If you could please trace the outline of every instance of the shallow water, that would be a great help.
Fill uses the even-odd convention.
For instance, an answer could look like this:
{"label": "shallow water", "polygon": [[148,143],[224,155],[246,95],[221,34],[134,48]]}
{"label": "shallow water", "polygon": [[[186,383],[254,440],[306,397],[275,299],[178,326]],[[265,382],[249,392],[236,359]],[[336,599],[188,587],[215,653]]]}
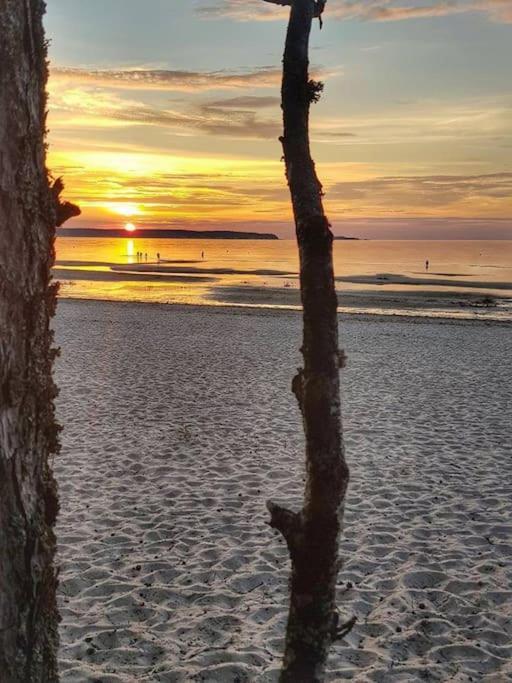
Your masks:
{"label": "shallow water", "polygon": [[[78,238],[62,237],[57,240],[56,277],[61,280],[61,295],[66,297],[110,300],[213,305],[238,305],[271,308],[298,308],[298,256],[295,242],[291,240],[280,241],[113,238]],[[512,241],[412,241],[336,241],[334,247],[335,270],[340,297],[340,310],[359,313],[408,314],[432,317],[476,318],[512,320]],[[143,254],[142,260],[137,260],[137,251]]]}

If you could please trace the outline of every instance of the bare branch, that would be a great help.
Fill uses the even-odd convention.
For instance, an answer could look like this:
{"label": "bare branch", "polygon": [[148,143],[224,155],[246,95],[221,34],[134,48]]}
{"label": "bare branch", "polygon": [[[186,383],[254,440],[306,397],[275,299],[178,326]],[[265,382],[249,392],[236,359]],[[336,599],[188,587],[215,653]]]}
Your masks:
{"label": "bare branch", "polygon": [[273,528],[277,529],[283,535],[289,546],[293,543],[293,538],[301,528],[301,518],[300,514],[289,510],[271,501],[267,501],[267,508],[270,513],[271,517],[269,524]]}
{"label": "bare branch", "polygon": [[333,635],[333,640],[341,640],[347,636],[351,632],[357,621],[357,616],[354,615],[350,620],[338,627]]}
{"label": "bare branch", "polygon": [[329,649],[334,639],[345,636],[355,624],[354,618],[340,626],[336,608],[336,580],[338,572],[338,540],[349,473],[344,457],[340,409],[339,370],[345,355],[339,352],[337,305],[332,253],[332,232],[322,203],[323,191],[311,156],[308,124],[311,104],[318,100],[323,86],[309,78],[309,40],[313,18],[321,19],[326,0],[264,0],[278,5],[291,5],[283,62],[282,103],[284,132],[281,138],[299,248],[301,298],[303,309],[303,341],[301,351],[305,362],[292,380],[292,389],[301,410],[305,434],[306,456],[304,505],[298,514],[270,502],[267,506],[271,514],[270,525],[282,533],[287,542],[291,560],[290,601],[284,656],[280,683],[319,682],[323,679]]}

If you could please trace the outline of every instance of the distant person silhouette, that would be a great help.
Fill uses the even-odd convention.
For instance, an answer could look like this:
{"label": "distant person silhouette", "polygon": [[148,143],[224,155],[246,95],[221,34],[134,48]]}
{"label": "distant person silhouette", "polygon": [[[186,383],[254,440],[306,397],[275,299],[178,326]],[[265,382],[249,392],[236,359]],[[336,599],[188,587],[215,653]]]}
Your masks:
{"label": "distant person silhouette", "polygon": [[201,254],[201,258],[204,259],[204,251],[202,251]]}
{"label": "distant person silhouette", "polygon": [[157,262],[160,262],[160,253],[157,253]]}
{"label": "distant person silhouette", "polygon": [[144,255],[145,257],[145,261],[147,262],[148,260],[148,256],[146,252]]}
{"label": "distant person silhouette", "polygon": [[428,258],[425,262],[425,270],[428,271],[429,269],[429,262]]}

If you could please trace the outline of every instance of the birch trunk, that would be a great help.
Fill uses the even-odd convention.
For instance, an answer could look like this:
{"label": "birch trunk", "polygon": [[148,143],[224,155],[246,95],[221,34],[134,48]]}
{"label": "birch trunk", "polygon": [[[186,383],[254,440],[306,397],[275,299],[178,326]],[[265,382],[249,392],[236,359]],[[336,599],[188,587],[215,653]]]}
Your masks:
{"label": "birch trunk", "polygon": [[46,50],[42,22],[45,5],[42,0],[0,0],[0,679],[6,683],[50,683],[58,679],[56,662],[58,617],[55,598],[57,579],[54,565],[55,537],[52,529],[58,510],[57,488],[50,469],[49,455],[58,451],[58,432],[54,412],[55,387],[52,380],[52,335],[48,326],[55,307],[55,290],[50,281],[59,188],[51,190],[45,165]]}
{"label": "birch trunk", "polygon": [[309,112],[311,103],[317,99],[322,86],[309,79],[309,38],[314,16],[320,17],[324,4],[309,0],[291,0],[277,4],[292,4],[283,64],[282,101],[284,125],[283,146],[287,178],[292,200],[300,260],[300,281],[303,310],[303,339],[302,350],[304,365],[291,383],[302,413],[306,443],[306,485],[303,509],[296,514],[269,502],[271,525],[282,533],[288,545],[291,561],[290,604],[281,681],[285,683],[311,683],[323,680],[328,653],[333,640],[340,635],[335,600],[336,582],[338,570],[338,540],[349,473],[344,456],[341,421],[339,371],[343,357],[338,348],[337,300],[332,259],[332,235],[322,202],[322,190],[310,152],[309,135]]}

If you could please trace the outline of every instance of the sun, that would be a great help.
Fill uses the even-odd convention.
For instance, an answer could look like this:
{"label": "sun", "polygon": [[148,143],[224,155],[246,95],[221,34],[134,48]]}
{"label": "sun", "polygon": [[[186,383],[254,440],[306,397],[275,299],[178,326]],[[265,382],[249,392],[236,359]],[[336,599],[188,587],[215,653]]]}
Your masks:
{"label": "sun", "polygon": [[131,233],[136,231],[136,227],[133,223],[129,222],[130,223],[126,223],[124,227],[125,231]]}

